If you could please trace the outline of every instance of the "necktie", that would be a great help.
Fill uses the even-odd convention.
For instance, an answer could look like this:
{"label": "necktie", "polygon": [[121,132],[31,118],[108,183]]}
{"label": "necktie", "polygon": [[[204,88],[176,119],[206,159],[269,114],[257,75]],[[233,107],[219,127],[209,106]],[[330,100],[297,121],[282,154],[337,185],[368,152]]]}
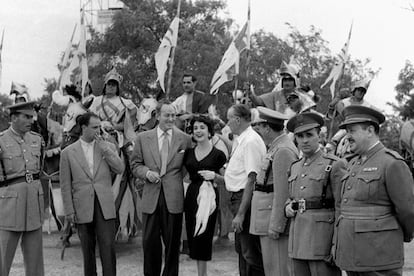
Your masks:
{"label": "necktie", "polygon": [[168,132],[165,131],[163,134],[163,141],[161,149],[161,167],[160,176],[163,176],[166,172],[167,164],[167,160],[168,156],[169,148]]}

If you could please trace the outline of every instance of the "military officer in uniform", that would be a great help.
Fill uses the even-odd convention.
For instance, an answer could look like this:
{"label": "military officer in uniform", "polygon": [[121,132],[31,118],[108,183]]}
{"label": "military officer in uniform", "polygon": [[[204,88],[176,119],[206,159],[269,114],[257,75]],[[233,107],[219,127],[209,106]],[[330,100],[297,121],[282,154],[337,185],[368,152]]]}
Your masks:
{"label": "military officer in uniform", "polygon": [[335,203],[339,197],[341,179],[345,173],[345,162],[337,157],[324,153],[319,144],[319,137],[320,129],[324,123],[322,115],[312,112],[307,112],[296,115],[287,122],[287,129],[294,134],[299,150],[303,152],[303,157],[293,163],[290,169],[288,180],[289,186],[289,198],[285,207],[286,216],[292,218],[290,227],[288,248],[289,255],[292,259],[292,275],[297,276],[332,276],[341,275],[340,270],[332,262],[331,253],[335,216]]}
{"label": "military officer in uniform", "polygon": [[30,131],[34,114],[34,102],[24,102],[7,107],[10,111],[11,127],[0,134],[0,233],[0,275],[5,276],[9,275],[10,270],[18,242],[21,238],[21,247],[23,255],[26,275],[40,276],[44,275],[43,251],[42,246],[42,229],[44,206],[43,192],[39,177],[41,166],[41,160],[44,143],[40,135]]}
{"label": "military officer in uniform", "polygon": [[402,275],[402,269],[404,262],[404,250],[403,241],[408,242],[413,238],[414,226],[414,212],[413,179],[409,169],[399,154],[386,148],[378,139],[379,126],[385,119],[384,115],[377,110],[364,106],[351,105],[345,108],[343,113],[346,118],[339,128],[346,128],[351,150],[355,155],[350,161],[347,167],[347,172],[342,180],[342,185],[340,207],[340,214],[337,224],[337,236],[334,249],[335,261],[337,265],[351,276],[392,275]]}
{"label": "military officer in uniform", "polygon": [[254,124],[254,128],[262,137],[267,147],[267,151],[260,170],[257,177],[252,200],[251,214],[250,233],[256,235],[260,235],[260,241],[265,275],[274,276],[284,276],[289,275],[288,238],[288,220],[284,214],[284,209],[285,203],[288,198],[288,191],[287,172],[293,161],[297,160],[298,156],[298,151],[292,140],[284,131],[284,122],[287,118],[285,115],[273,110],[263,107],[258,107],[259,117]]}

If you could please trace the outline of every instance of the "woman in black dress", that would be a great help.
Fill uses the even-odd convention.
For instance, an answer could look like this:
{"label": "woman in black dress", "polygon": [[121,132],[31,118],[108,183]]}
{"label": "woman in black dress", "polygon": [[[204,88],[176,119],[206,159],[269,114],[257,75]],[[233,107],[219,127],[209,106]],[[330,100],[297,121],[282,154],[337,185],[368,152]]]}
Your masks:
{"label": "woman in black dress", "polygon": [[[213,146],[210,140],[214,133],[212,120],[205,116],[195,116],[191,122],[191,127],[193,139],[197,144],[194,148],[187,150],[184,158],[184,164],[189,174],[191,182],[187,190],[184,203],[184,207],[187,235],[190,254],[191,259],[197,260],[198,276],[207,276],[207,261],[211,260],[212,254],[212,243],[217,215],[216,209],[209,217],[206,229],[201,235],[194,236],[196,221],[196,215],[198,207],[197,199],[200,187],[204,181],[209,181],[223,185],[224,181],[220,172],[226,161],[226,157],[224,153]],[[217,189],[213,188],[216,194],[216,206],[218,206],[218,200]]]}

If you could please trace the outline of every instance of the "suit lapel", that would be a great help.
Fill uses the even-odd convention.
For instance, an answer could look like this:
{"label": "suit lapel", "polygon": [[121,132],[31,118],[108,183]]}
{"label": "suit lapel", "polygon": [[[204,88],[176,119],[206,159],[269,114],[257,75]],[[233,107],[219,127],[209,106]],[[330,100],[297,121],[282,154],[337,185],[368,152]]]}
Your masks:
{"label": "suit lapel", "polygon": [[202,98],[198,95],[200,94],[196,91],[193,92],[193,96],[192,109],[193,113],[197,113],[200,111],[198,110],[200,99]]}
{"label": "suit lapel", "polygon": [[171,146],[169,151],[167,165],[168,165],[173,158],[177,154],[178,150],[178,148],[181,144],[182,139],[182,135],[173,128],[172,135]]}
{"label": "suit lapel", "polygon": [[93,162],[94,166],[93,171],[93,176],[94,178],[96,174],[99,167],[100,163],[102,159],[102,156],[101,151],[99,147],[95,141],[94,150],[94,157]]}
{"label": "suit lapel", "polygon": [[79,140],[75,142],[76,144],[73,149],[75,152],[75,157],[79,162],[80,165],[87,175],[92,179],[93,177],[91,174],[88,163],[87,163],[84,152],[81,145],[81,143]]}
{"label": "suit lapel", "polygon": [[158,139],[157,132],[157,128],[155,128],[149,132],[146,138],[147,138],[147,142],[146,144],[150,149],[150,151],[158,168],[161,168],[161,158],[159,150]]}

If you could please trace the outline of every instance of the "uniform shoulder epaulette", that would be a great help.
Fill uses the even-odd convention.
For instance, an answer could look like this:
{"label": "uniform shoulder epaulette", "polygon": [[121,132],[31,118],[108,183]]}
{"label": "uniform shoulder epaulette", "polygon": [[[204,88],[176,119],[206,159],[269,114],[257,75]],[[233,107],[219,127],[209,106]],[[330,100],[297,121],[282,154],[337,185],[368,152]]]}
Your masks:
{"label": "uniform shoulder epaulette", "polygon": [[34,135],[38,136],[42,138],[43,138],[39,133],[32,131],[29,132],[33,135]]}
{"label": "uniform shoulder epaulette", "polygon": [[395,159],[404,160],[404,159],[398,152],[391,150],[387,148],[386,147],[385,152],[388,154],[394,157]]}
{"label": "uniform shoulder epaulette", "polygon": [[321,156],[323,156],[323,158],[329,159],[335,161],[336,161],[340,160],[340,158],[332,154],[328,153],[325,153]]}

